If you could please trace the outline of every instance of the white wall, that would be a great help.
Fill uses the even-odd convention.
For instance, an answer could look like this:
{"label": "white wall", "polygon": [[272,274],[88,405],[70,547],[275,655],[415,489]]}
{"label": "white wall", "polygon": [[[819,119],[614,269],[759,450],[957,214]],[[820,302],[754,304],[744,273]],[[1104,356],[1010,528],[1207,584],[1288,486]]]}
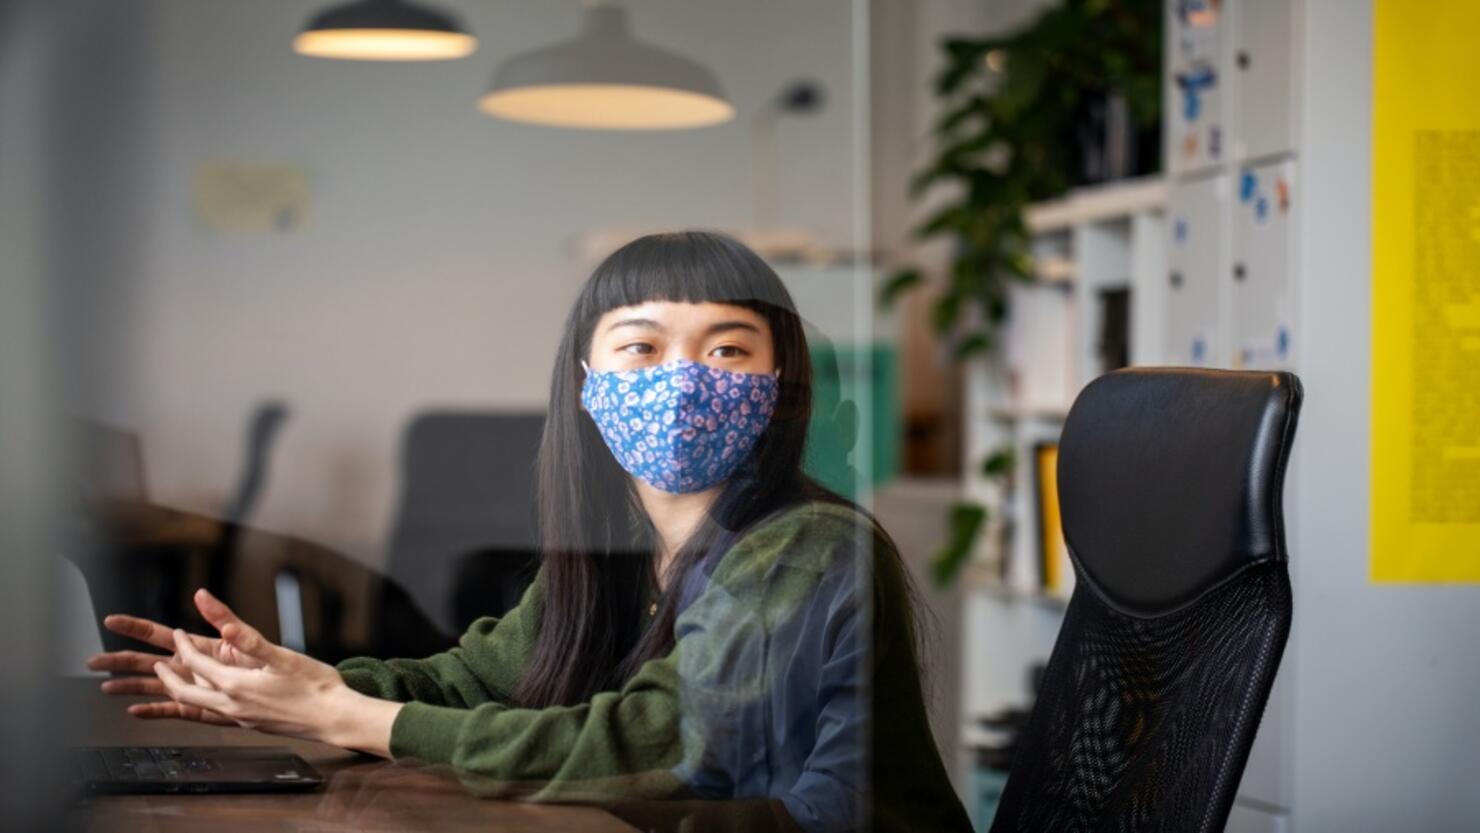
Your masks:
{"label": "white wall", "polygon": [[1371,164],[1372,0],[1306,0],[1303,159],[1304,170],[1299,315],[1301,370],[1306,396],[1291,469],[1291,560],[1295,618],[1289,658],[1296,670],[1293,821],[1296,833],[1335,831],[1468,831],[1480,824],[1480,706],[1480,586],[1374,585],[1368,581],[1368,486],[1369,480],[1371,235]]}
{"label": "white wall", "polygon": [[[78,237],[101,235],[112,242],[77,256],[77,272],[94,285],[96,336],[86,342],[102,386],[82,400],[82,411],[141,432],[151,498],[188,509],[217,512],[236,476],[247,413],[264,397],[282,397],[292,409],[256,522],[270,529],[306,536],[375,563],[394,503],[397,442],[409,417],[424,408],[540,409],[564,313],[590,266],[572,254],[576,235],[604,227],[738,227],[750,221],[750,116],[786,82],[800,76],[821,80],[829,97],[822,115],[780,125],[782,222],[808,226],[836,246],[852,247],[852,2],[795,3],[647,0],[628,3],[639,35],[701,60],[717,73],[740,114],[728,125],[695,131],[626,134],[551,130],[491,120],[473,107],[499,59],[575,34],[581,4],[549,0],[499,3],[445,1],[482,40],[478,53],[464,61],[422,66],[322,61],[293,55],[289,39],[321,2],[248,3],[225,0],[151,0],[100,4],[78,34],[77,69],[50,92],[71,104],[56,118],[77,165],[111,179],[104,189],[80,185],[71,201],[87,222],[63,220]],[[196,165],[208,161],[294,164],[306,170],[313,190],[311,219],[301,234],[234,237],[206,230],[192,213],[191,188]]]}

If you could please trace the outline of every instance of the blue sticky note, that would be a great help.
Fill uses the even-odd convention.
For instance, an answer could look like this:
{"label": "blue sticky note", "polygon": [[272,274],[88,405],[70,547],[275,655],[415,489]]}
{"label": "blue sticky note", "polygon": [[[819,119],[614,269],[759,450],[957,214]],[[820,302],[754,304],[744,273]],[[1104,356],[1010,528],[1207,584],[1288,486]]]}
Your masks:
{"label": "blue sticky note", "polygon": [[1210,67],[1202,66],[1189,73],[1179,74],[1176,78],[1177,85],[1183,94],[1183,114],[1186,121],[1195,121],[1201,113],[1201,92],[1214,88],[1216,81],[1216,75]]}
{"label": "blue sticky note", "polygon": [[1285,326],[1279,326],[1276,332],[1276,349],[1280,358],[1286,358],[1288,354],[1290,337],[1288,331]]}
{"label": "blue sticky note", "polygon": [[1262,222],[1266,218],[1268,210],[1268,203],[1267,198],[1260,196],[1255,203],[1255,211],[1256,219]]}
{"label": "blue sticky note", "polygon": [[1188,232],[1187,222],[1183,219],[1179,218],[1174,222],[1174,240],[1179,243],[1185,242]]}
{"label": "blue sticky note", "polygon": [[1206,346],[1204,340],[1200,337],[1193,339],[1192,348],[1192,360],[1195,362],[1202,362],[1206,351]]}
{"label": "blue sticky note", "polygon": [[1247,169],[1243,171],[1240,182],[1240,200],[1246,202],[1252,199],[1256,193],[1257,185],[1257,180],[1253,172]]}

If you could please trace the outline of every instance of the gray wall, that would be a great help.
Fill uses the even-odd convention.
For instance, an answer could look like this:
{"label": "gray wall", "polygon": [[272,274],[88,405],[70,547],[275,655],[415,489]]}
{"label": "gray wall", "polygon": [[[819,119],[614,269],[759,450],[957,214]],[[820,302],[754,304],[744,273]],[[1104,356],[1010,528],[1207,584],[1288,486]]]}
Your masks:
{"label": "gray wall", "polygon": [[1294,826],[1297,833],[1329,831],[1475,831],[1480,818],[1480,586],[1375,585],[1368,582],[1368,462],[1370,407],[1370,251],[1371,169],[1372,0],[1309,0],[1305,34],[1304,203],[1299,318],[1302,342],[1301,372],[1307,394],[1291,477],[1291,545],[1296,617],[1289,658],[1295,671]]}
{"label": "gray wall", "polygon": [[0,816],[9,830],[57,830],[61,823],[49,802],[64,782],[56,753],[69,740],[66,721],[54,711],[54,693],[48,690],[57,620],[49,603],[49,559],[57,550],[57,533],[52,496],[58,456],[51,409],[54,386],[46,368],[56,366],[55,340],[47,324],[53,292],[40,209],[49,202],[41,162],[47,143],[41,118],[47,104],[39,89],[53,40],[45,35],[53,6],[38,0],[0,0],[0,135],[0,341],[0,627],[9,635],[0,651],[7,678],[0,691]]}

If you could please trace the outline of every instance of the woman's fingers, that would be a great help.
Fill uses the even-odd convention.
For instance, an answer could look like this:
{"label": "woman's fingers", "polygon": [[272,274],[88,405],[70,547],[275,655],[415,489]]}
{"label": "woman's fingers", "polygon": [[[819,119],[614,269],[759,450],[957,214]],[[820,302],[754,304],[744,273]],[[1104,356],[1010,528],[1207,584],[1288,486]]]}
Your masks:
{"label": "woman's fingers", "polygon": [[104,627],[115,633],[168,650],[173,650],[173,639],[170,629],[153,621],[125,614],[113,614],[105,617],[103,621]]}
{"label": "woman's fingers", "polygon": [[145,719],[181,719],[226,726],[237,726],[235,722],[218,713],[209,710],[183,704],[170,700],[130,705],[127,710],[130,715]]}
{"label": "woman's fingers", "polygon": [[227,605],[204,588],[199,588],[194,595],[194,600],[199,611],[203,617],[219,631],[228,623],[241,621]]}
{"label": "woman's fingers", "polygon": [[[202,587],[195,594],[195,603],[202,616],[219,631],[223,631],[230,625],[238,629],[243,645],[229,645],[220,640],[199,635],[190,635],[190,641],[201,652],[229,665],[260,667],[266,659],[242,648],[249,646],[260,653],[270,654],[273,646],[242,620],[226,605]],[[173,632],[171,628],[147,619],[125,614],[113,614],[104,618],[104,626],[115,633],[167,650],[175,650]],[[100,668],[96,670],[116,670],[149,673],[151,669],[147,666],[140,668],[133,664],[126,668]]]}
{"label": "woman's fingers", "polygon": [[88,658],[86,665],[90,670],[125,673],[152,674],[153,663],[168,658],[163,655],[129,650],[109,652],[94,655]]}
{"label": "woman's fingers", "polygon": [[[173,651],[173,640],[172,629],[156,622],[146,619],[125,614],[111,614],[103,619],[104,627],[113,632],[166,650]],[[212,651],[220,640],[198,635],[191,635],[192,642],[202,651]]]}
{"label": "woman's fingers", "polygon": [[152,719],[179,718],[183,717],[182,710],[187,708],[171,700],[136,704],[128,706],[127,711],[130,715],[143,718]]}
{"label": "woman's fingers", "polygon": [[175,665],[177,673],[193,676],[187,667],[183,666],[176,656],[130,651],[121,651],[94,655],[87,660],[87,667],[93,670],[124,674],[138,674],[144,676],[112,678],[103,682],[100,688],[107,694],[132,694],[137,693],[160,694],[163,690],[151,687],[140,689],[138,683],[156,683],[153,667],[156,662],[167,661]]}
{"label": "woman's fingers", "polygon": [[156,676],[146,676],[128,677],[106,680],[100,686],[102,692],[109,695],[158,696],[167,696],[167,692],[162,682]]}
{"label": "woman's fingers", "polygon": [[183,630],[176,629],[174,633],[177,656],[195,678],[195,682],[203,688],[220,690],[240,681],[245,671],[220,662],[213,657],[197,649]]}
{"label": "woman's fingers", "polygon": [[230,714],[232,702],[225,694],[187,681],[166,663],[160,662],[154,668],[156,674],[165,686],[168,696],[178,703],[189,706],[193,706],[224,714]]}
{"label": "woman's fingers", "polygon": [[264,667],[265,663],[258,659],[245,654],[223,638],[215,641],[214,651],[211,652],[215,659],[221,663],[233,666],[254,669]]}
{"label": "woman's fingers", "polygon": [[114,695],[135,695],[164,696],[166,692],[163,685],[154,673],[154,663],[164,661],[176,664],[177,673],[194,675],[183,666],[179,666],[176,657],[133,651],[120,651],[95,655],[87,660],[87,666],[93,670],[124,674],[137,674],[141,676],[125,676],[107,679],[101,682],[100,689],[103,693]]}
{"label": "woman's fingers", "polygon": [[291,652],[285,651],[266,639],[254,628],[237,619],[223,626],[222,639],[244,655],[268,665],[274,661],[284,661]]}
{"label": "woman's fingers", "polygon": [[222,634],[223,638],[215,653],[217,659],[228,664],[250,667],[260,667],[263,663],[261,658],[250,656],[231,644],[230,640],[225,639],[226,631],[229,625],[248,631],[256,632],[235,614],[227,605],[204,588],[196,590],[194,598],[197,608],[203,617]]}

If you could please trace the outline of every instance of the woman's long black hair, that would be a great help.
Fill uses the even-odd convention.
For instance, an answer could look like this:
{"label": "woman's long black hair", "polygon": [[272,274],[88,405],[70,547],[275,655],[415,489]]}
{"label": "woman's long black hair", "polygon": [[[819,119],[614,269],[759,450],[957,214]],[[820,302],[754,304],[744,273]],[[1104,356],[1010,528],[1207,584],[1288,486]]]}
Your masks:
{"label": "woman's long black hair", "polygon": [[607,449],[595,425],[579,404],[592,333],[599,318],[612,309],[654,301],[713,302],[750,308],[765,318],[771,329],[781,384],[776,412],[745,465],[727,480],[703,523],[674,556],[666,578],[669,589],[729,531],[739,531],[776,510],[805,499],[848,502],[803,474],[803,457],[812,405],[812,368],[802,324],[791,297],[774,271],[750,249],[727,235],[699,230],[638,237],[606,258],[588,279],[569,316],[555,361],[548,413],[539,455],[537,507],[543,560],[544,601],[531,660],[513,697],[521,706],[536,707],[582,703],[599,691],[620,687],[644,662],[670,652],[679,593],[667,592],[649,622],[646,596],[655,585],[652,530],[628,476]]}

